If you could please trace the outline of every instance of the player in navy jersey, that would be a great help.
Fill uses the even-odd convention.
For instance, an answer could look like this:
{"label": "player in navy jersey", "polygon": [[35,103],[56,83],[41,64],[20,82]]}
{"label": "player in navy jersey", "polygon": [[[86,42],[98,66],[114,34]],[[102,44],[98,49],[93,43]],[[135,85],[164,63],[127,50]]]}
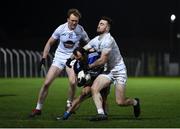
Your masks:
{"label": "player in navy jersey", "polygon": [[[86,52],[81,48],[76,48],[73,53],[74,57],[75,57],[76,61],[74,64],[74,67],[73,67],[76,74],[78,77],[78,73],[79,75],[82,71],[85,77],[88,73],[90,77],[91,78],[87,78],[90,80],[84,79],[86,78],[80,79],[78,81],[78,85],[79,87],[83,87],[80,95],[72,102],[72,106],[67,109],[62,116],[59,116],[55,119],[60,120],[67,120],[71,115],[74,112],[79,108],[81,102],[82,102],[88,98],[92,97],[91,96],[91,86],[96,77],[103,72],[104,72],[104,69],[105,65],[101,66],[91,69],[87,69],[87,66],[95,61],[100,57],[100,53],[96,52]],[[103,108],[107,115],[107,97],[109,93],[110,89],[110,87],[109,87],[102,89],[101,92],[103,103]]]}
{"label": "player in navy jersey", "polygon": [[67,14],[67,22],[63,24],[60,25],[53,33],[47,42],[44,48],[42,59],[40,63],[40,66],[44,65],[50,49],[52,45],[54,45],[58,40],[58,46],[56,50],[52,65],[51,65],[46,76],[43,84],[40,90],[38,98],[36,107],[32,112],[29,117],[34,117],[37,115],[41,115],[41,111],[46,98],[48,94],[48,90],[51,84],[55,78],[59,76],[64,69],[66,69],[66,72],[68,76],[69,84],[68,98],[67,103],[67,107],[70,107],[72,102],[74,98],[76,86],[76,81],[74,71],[72,68],[66,67],[66,63],[67,59],[71,56],[74,49],[79,46],[79,41],[82,40],[86,43],[90,40],[87,34],[84,30],[82,26],[78,24],[81,17],[81,16],[80,12],[76,9],[69,9],[68,13]]}

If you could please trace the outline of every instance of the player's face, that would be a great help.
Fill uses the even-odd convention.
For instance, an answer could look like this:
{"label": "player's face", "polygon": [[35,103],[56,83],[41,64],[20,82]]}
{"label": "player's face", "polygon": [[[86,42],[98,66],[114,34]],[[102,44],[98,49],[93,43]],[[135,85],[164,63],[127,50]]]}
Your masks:
{"label": "player's face", "polygon": [[108,28],[108,22],[105,20],[100,20],[97,28],[97,33],[102,34],[106,32],[107,32]]}
{"label": "player's face", "polygon": [[67,18],[68,24],[68,26],[70,30],[74,30],[76,27],[79,21],[79,17],[78,17],[73,14],[72,13],[68,19]]}

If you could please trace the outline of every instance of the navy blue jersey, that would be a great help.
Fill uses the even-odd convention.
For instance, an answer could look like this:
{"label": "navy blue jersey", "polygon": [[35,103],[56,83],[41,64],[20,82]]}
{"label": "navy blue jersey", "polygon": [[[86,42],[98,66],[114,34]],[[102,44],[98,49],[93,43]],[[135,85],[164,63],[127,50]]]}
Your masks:
{"label": "navy blue jersey", "polygon": [[83,62],[79,60],[76,61],[74,65],[74,70],[77,75],[81,70],[84,70],[85,74],[90,74],[91,78],[91,82],[93,82],[97,76],[103,72],[104,68],[104,66],[102,66],[90,69],[87,70],[86,67],[87,69],[87,65],[94,63],[100,56],[100,53],[96,52],[91,52],[93,53],[89,53],[86,58],[88,59],[86,61],[88,62]]}
{"label": "navy blue jersey", "polygon": [[83,62],[83,61],[77,60],[74,65],[74,70],[77,75],[81,70],[85,70],[86,71],[85,69],[88,67],[86,66],[93,63],[100,57],[100,53],[96,52],[91,52],[93,53],[90,53],[86,56],[88,57],[84,57],[88,59],[84,61],[86,61],[88,62]]}

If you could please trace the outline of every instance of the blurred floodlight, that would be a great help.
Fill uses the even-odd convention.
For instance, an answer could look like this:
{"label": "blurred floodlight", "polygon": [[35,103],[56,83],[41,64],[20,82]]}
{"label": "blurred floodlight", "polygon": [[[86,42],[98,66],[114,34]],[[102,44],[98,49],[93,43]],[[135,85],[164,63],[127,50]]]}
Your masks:
{"label": "blurred floodlight", "polygon": [[180,39],[180,33],[178,33],[177,36],[178,39]]}
{"label": "blurred floodlight", "polygon": [[175,21],[176,17],[173,13],[170,18],[172,22]]}

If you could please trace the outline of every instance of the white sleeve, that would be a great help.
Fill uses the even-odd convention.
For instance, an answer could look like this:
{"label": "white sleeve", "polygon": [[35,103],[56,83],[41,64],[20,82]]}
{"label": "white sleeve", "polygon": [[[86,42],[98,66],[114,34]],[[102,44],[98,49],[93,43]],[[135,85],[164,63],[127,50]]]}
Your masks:
{"label": "white sleeve", "polygon": [[60,34],[62,30],[63,26],[61,25],[53,32],[52,37],[55,39],[60,39]]}
{"label": "white sleeve", "polygon": [[81,33],[83,41],[87,42],[87,44],[90,40],[87,34],[87,33],[81,25],[81,27],[82,33]]}
{"label": "white sleeve", "polygon": [[86,32],[84,30],[83,33],[83,37],[82,35],[83,40],[87,42],[87,44],[90,40]]}
{"label": "white sleeve", "polygon": [[101,48],[102,46],[102,52],[108,53],[112,50],[113,44],[113,40],[109,39],[107,40],[106,40],[102,43]]}

